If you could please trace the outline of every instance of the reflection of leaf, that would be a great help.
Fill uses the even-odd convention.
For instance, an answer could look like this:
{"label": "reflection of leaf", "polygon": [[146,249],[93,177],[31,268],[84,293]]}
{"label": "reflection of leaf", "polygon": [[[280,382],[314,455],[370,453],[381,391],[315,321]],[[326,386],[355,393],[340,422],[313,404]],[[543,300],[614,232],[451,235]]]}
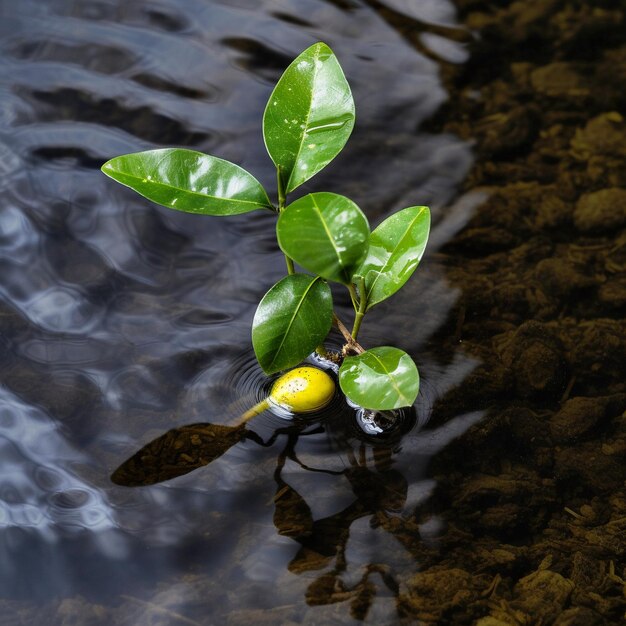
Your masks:
{"label": "reflection of leaf", "polygon": [[331,516],[314,521],[311,535],[298,540],[303,545],[288,566],[289,571],[296,574],[306,571],[321,569],[327,565],[330,558],[335,557],[339,551],[344,549],[348,539],[350,527],[355,520],[372,512],[356,501],[343,510]]}
{"label": "reflection of leaf", "polygon": [[305,599],[308,605],[313,606],[325,605],[345,600],[350,595],[345,586],[345,584],[335,572],[326,572],[312,582],[306,590]]}
{"label": "reflection of leaf", "polygon": [[248,432],[243,425],[234,427],[207,423],[199,423],[172,429],[146,445],[115,470],[111,477],[112,482],[119,485],[132,487],[150,485],[161,482],[186,474],[215,460],[245,438]]}
{"label": "reflection of leaf", "polygon": [[274,524],[279,534],[285,536],[294,538],[307,536],[311,534],[313,525],[313,521],[311,511],[306,502],[298,492],[286,483],[280,480],[274,500],[275,505]]}
{"label": "reflection of leaf", "polygon": [[379,510],[393,511],[402,509],[406,502],[408,485],[404,476],[398,471],[393,469],[380,472],[373,472],[366,467],[356,466],[346,470],[345,475],[351,485],[353,491],[362,505],[374,511]]}
{"label": "reflection of leaf", "polygon": [[350,605],[350,613],[353,618],[359,621],[364,621],[375,597],[376,593],[376,586],[367,579],[367,572],[364,577],[360,582],[356,589],[356,593]]}

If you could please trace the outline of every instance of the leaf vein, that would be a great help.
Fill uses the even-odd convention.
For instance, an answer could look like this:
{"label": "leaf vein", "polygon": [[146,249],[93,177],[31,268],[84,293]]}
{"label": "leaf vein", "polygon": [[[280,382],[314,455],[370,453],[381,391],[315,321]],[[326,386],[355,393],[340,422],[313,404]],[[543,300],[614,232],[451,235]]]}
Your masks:
{"label": "leaf vein", "polygon": [[405,232],[391,252],[388,259],[383,265],[381,269],[377,271],[377,275],[370,287],[367,291],[366,297],[369,305],[370,296],[378,280],[384,272],[388,269],[391,264],[391,260],[396,250],[397,250],[407,237],[411,229],[414,225],[417,220],[422,214],[424,211],[424,207],[422,207],[418,214],[414,217],[410,224],[405,231]]}
{"label": "leaf vein", "polygon": [[297,171],[296,167],[304,144],[304,139],[309,127],[310,118],[313,106],[313,97],[318,70],[317,63],[320,53],[320,45],[316,49],[313,60],[313,71],[312,88],[310,91],[311,96],[302,133],[300,135],[299,145],[296,155],[295,153],[294,165],[286,187],[290,187],[294,175]]}
{"label": "leaf vein", "polygon": [[295,319],[309,292],[317,281],[321,280],[320,277],[316,277],[308,286],[300,298],[298,303],[292,315],[286,330],[282,335],[282,338],[280,344],[276,350],[272,359],[269,365],[269,369],[273,367],[280,352],[293,325]]}
{"label": "leaf vein", "polygon": [[[147,187],[164,187],[168,189],[177,190],[189,195],[196,196],[201,198],[229,202],[233,202],[245,204],[250,204],[258,206],[269,207],[270,205],[266,203],[262,204],[251,200],[245,200],[232,197],[223,197],[191,191],[156,181],[150,181],[144,184]],[[119,172],[122,176],[135,180],[143,182],[144,178],[133,175],[127,173]]]}
{"label": "leaf vein", "polygon": [[387,376],[388,376],[391,383],[400,398],[407,402],[409,401],[405,395],[400,389],[396,381],[391,372],[387,370],[383,361],[378,357],[374,354],[370,352],[369,356],[373,357],[380,365]]}
{"label": "leaf vein", "polygon": [[339,264],[342,270],[346,269],[345,268],[341,255],[335,243],[335,241],[324,219],[321,209],[317,203],[314,194],[311,194],[311,198],[315,209],[322,224],[326,234],[329,240],[336,255]]}

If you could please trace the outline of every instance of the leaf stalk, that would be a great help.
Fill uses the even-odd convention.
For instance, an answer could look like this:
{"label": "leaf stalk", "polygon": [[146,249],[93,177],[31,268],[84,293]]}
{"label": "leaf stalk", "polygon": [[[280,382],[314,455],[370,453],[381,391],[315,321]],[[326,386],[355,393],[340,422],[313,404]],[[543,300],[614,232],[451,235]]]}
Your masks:
{"label": "leaf stalk", "polygon": [[[284,210],[286,201],[286,196],[282,176],[282,169],[279,165],[277,168],[277,184],[278,206],[278,212],[280,213]],[[295,269],[293,261],[286,253],[285,258],[287,269],[288,274],[290,275],[295,273]]]}
{"label": "leaf stalk", "polygon": [[[367,304],[367,300],[365,296],[365,281],[364,277],[359,277],[359,305],[356,313],[352,331],[351,334],[352,338],[356,341],[362,320],[366,312]],[[354,291],[354,286],[351,287]]]}
{"label": "leaf stalk", "polygon": [[347,286],[355,313],[358,312],[359,308],[359,301],[357,293],[355,288],[353,284],[348,284]]}

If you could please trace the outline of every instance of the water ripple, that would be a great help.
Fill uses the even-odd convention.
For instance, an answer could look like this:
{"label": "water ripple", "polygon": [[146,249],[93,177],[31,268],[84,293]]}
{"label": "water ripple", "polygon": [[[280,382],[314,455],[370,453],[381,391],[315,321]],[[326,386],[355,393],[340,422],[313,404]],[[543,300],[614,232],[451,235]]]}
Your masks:
{"label": "water ripple", "polygon": [[[88,460],[85,454],[74,449],[65,440],[55,424],[41,411],[24,403],[6,390],[0,389],[2,436],[0,440],[0,473],[3,478],[0,484],[0,527],[36,527],[43,536],[53,540],[56,531],[79,530],[86,527],[96,530],[102,530],[113,527],[110,508],[100,491],[86,484],[71,468],[72,464],[83,463]],[[63,503],[74,510],[70,515],[61,512]],[[73,500],[74,506],[68,506]]]}
{"label": "water ripple", "polygon": [[[423,473],[430,456],[479,418],[472,413],[440,431],[429,421],[439,399],[477,364],[466,358],[441,354],[429,343],[453,308],[457,295],[445,281],[435,258],[428,259],[393,308],[382,305],[362,331],[366,345],[397,343],[417,358],[424,379],[415,412],[403,413],[398,432],[381,439],[338,394],[330,412],[308,420],[286,419],[267,410],[249,424],[251,435],[208,465],[162,484],[132,490],[112,484],[110,473],[143,446],[168,431],[195,423],[230,424],[268,392],[271,381],[261,373],[250,347],[250,326],[258,300],[285,272],[284,259],[274,240],[275,216],[267,212],[221,219],[188,215],[153,206],[100,174],[99,165],[115,155],[166,145],[190,146],[239,163],[272,190],[276,177],[261,138],[261,115],[272,86],[288,60],[322,37],[337,52],[354,93],[359,121],[347,148],[327,170],[301,188],[303,193],[326,188],[353,197],[375,225],[393,210],[417,203],[434,205],[433,248],[441,246],[469,217],[472,201],[451,205],[472,162],[471,145],[451,135],[426,133],[420,127],[447,100],[439,63],[463,63],[467,34],[456,28],[450,3],[385,1],[386,10],[350,0],[211,0],[162,0],[150,2],[26,1],[3,4],[0,34],[0,271],[0,578],[7,595],[19,598],[88,597],[107,605],[124,597],[155,597],[151,606],[171,605],[166,587],[198,609],[198,623],[227,622],[226,612],[247,605],[301,606],[311,579],[294,572],[304,566],[291,527],[276,513],[288,498],[305,518],[300,525],[343,523],[397,470],[407,483],[404,507],[391,496],[385,501],[396,516],[409,515],[434,489]],[[411,562],[365,513],[355,518],[345,550],[351,562],[346,580],[355,581],[372,559],[388,560],[395,572],[406,572]],[[192,568],[220,582],[213,592],[186,579]],[[152,622],[152,611],[135,602],[134,610],[120,609],[120,616],[140,615],[133,623]],[[351,316],[346,295],[336,292],[336,305],[342,316]],[[392,23],[394,14],[416,31],[415,41]],[[389,605],[371,609],[386,623]],[[314,612],[301,622],[320,621]]]}

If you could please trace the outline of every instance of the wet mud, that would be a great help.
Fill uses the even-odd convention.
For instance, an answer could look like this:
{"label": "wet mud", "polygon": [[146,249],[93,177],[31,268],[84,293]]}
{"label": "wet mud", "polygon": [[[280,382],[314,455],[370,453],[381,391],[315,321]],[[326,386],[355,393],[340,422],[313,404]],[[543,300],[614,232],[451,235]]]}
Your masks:
{"label": "wet mud", "polygon": [[438,489],[418,518],[436,510],[447,522],[436,549],[415,546],[423,567],[399,599],[401,614],[420,623],[496,626],[527,624],[583,625],[624,623],[626,611],[626,256],[626,118],[626,12],[623,3],[532,2],[488,3],[460,0],[461,20],[478,34],[468,65],[451,68],[445,78],[452,97],[434,121],[435,128],[475,140],[476,164],[465,183],[466,187],[489,195],[462,232],[442,250],[449,281],[462,292],[441,341],[462,343],[464,350],[482,361],[480,369],[443,400],[433,419],[443,420],[459,406],[489,407],[488,416],[435,457],[432,468]]}

